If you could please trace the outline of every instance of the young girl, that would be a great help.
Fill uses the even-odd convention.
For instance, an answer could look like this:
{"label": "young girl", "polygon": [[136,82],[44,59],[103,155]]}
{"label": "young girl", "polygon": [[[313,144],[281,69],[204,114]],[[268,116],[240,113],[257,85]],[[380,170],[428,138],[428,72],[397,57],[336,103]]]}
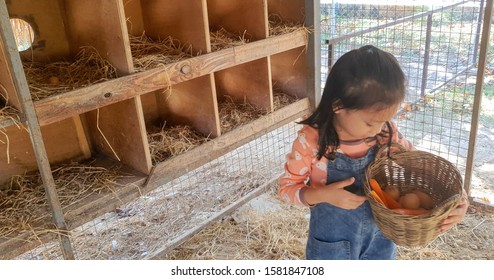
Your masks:
{"label": "young girl", "polygon": [[[395,124],[390,121],[396,113],[405,97],[405,77],[395,57],[389,53],[369,45],[350,51],[342,56],[334,65],[329,74],[320,103],[312,115],[300,122],[303,126],[293,144],[291,153],[287,155],[284,174],[280,179],[280,197],[287,202],[311,207],[309,233],[306,251],[306,259],[396,259],[396,246],[380,232],[374,222],[370,207],[363,192],[363,184],[365,169],[374,158],[379,147],[395,141],[407,149],[413,149],[412,144],[399,133]],[[447,230],[463,218],[468,204],[464,200],[441,225],[441,230]]]}

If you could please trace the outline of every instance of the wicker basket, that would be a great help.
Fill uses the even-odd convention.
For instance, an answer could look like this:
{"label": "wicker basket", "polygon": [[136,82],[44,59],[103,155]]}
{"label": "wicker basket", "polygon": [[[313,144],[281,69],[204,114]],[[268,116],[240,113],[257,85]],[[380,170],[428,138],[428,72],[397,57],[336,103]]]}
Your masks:
{"label": "wicker basket", "polygon": [[[398,145],[399,150],[391,153],[386,153],[383,147],[378,153],[375,160],[366,169],[364,184],[364,190],[370,203],[376,224],[387,238],[392,240],[398,245],[412,248],[425,246],[431,242],[440,234],[439,225],[448,215],[450,211],[458,206],[462,195],[463,183],[460,173],[450,162],[439,156],[423,151],[406,151]],[[415,190],[420,190],[430,195],[433,201],[433,208],[431,213],[418,216],[412,216],[399,214],[383,206],[372,197],[369,182],[369,178],[374,178],[384,188],[392,185],[397,187],[402,195]]]}

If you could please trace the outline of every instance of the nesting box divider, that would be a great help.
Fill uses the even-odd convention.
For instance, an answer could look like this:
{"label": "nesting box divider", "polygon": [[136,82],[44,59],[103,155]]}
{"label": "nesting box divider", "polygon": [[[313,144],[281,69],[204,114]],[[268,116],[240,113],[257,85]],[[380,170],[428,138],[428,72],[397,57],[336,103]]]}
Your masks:
{"label": "nesting box divider", "polygon": [[[274,88],[285,94],[298,98],[308,97],[311,93],[307,92],[307,63],[306,46],[271,55],[271,67],[273,83]],[[304,31],[305,9],[305,0],[268,0],[268,8],[269,28],[270,36],[275,36],[279,33],[294,31],[299,27]]]}
{"label": "nesting box divider", "polygon": [[[211,35],[220,31],[229,35],[232,39],[226,40],[218,36],[210,36],[211,44],[220,45],[224,42],[227,47],[234,47],[238,45],[246,44],[267,38],[268,37],[267,26],[267,4],[265,0],[247,1],[208,0],[208,16]],[[229,99],[236,103],[242,104],[247,103],[264,112],[271,112],[273,108],[271,77],[269,57],[264,57],[214,73],[216,88],[218,97],[220,104],[224,104],[225,100]],[[225,131],[225,126],[223,126],[223,132],[227,132],[229,129]],[[235,43],[236,38],[240,43]],[[223,108],[219,108],[220,112]]]}
{"label": "nesting box divider", "polygon": [[291,96],[298,98],[308,97],[311,93],[307,92],[307,69],[306,65],[307,61],[306,51],[305,47],[301,47],[277,54],[271,56],[271,68],[272,72],[273,86],[282,92]]}
{"label": "nesting box divider", "polygon": [[[210,51],[208,32],[207,11],[206,1],[189,0],[185,1],[145,1],[133,0],[125,3],[127,26],[130,36],[142,37],[135,43],[148,44],[155,44],[156,53],[143,53],[144,58],[167,61],[162,56],[169,57],[170,63],[177,63]],[[187,126],[201,134],[206,138],[218,137],[220,133],[213,74],[207,74],[178,83],[170,84],[166,87],[149,93],[142,96],[145,121],[148,127],[148,135],[154,134],[156,128],[165,130],[179,126]],[[185,77],[197,75],[196,71],[188,63],[177,69]],[[135,64],[143,58],[138,56],[138,46],[134,46],[131,39],[131,49],[136,50],[132,52]],[[170,79],[172,73],[165,72],[165,79]],[[155,140],[150,135],[148,140]],[[154,145],[152,150],[156,152]]]}
{"label": "nesting box divider", "polygon": [[[133,67],[130,52],[128,34],[126,29],[124,7],[122,1],[118,0],[105,1],[93,0],[86,1],[66,0],[65,7],[70,46],[75,50],[88,45],[93,46],[103,58],[109,61],[113,65],[120,76],[124,76],[133,72]],[[145,136],[145,128],[140,97],[136,97],[96,109],[86,114],[86,121],[92,144],[96,150],[137,170],[147,175],[151,168],[151,163],[147,140]],[[108,91],[108,95],[113,94]]]}

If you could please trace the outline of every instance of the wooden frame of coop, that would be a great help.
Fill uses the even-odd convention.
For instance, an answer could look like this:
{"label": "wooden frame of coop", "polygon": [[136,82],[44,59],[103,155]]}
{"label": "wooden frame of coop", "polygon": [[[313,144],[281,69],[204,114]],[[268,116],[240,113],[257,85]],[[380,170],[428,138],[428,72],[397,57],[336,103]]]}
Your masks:
{"label": "wooden frame of coop", "polygon": [[[0,259],[13,258],[45,242],[60,239],[64,259],[75,258],[67,235],[71,230],[180,176],[238,147],[311,111],[320,94],[320,78],[318,27],[319,1],[299,0],[153,0],[86,0],[17,0],[0,2],[0,89],[2,110],[14,110],[13,114],[0,115],[0,182],[3,206],[12,208],[15,203],[5,203],[13,196],[21,196],[33,188],[19,183],[23,175],[35,173],[46,197],[20,231],[4,227],[0,233]],[[122,175],[106,181],[111,190],[80,190],[84,198],[68,201],[60,195],[62,185],[70,185],[70,181],[59,181],[57,172],[65,164],[83,174],[87,167],[110,170]],[[178,153],[160,153],[153,146],[153,132],[169,132],[176,127],[187,127],[202,138],[195,147],[182,148]],[[227,128],[222,123],[221,108],[226,100],[234,104],[247,104],[258,113],[252,120],[232,124]],[[15,35],[10,25],[10,19],[22,19],[32,27],[32,45],[25,51],[18,51]],[[289,103],[276,102],[280,96],[288,97]]]}

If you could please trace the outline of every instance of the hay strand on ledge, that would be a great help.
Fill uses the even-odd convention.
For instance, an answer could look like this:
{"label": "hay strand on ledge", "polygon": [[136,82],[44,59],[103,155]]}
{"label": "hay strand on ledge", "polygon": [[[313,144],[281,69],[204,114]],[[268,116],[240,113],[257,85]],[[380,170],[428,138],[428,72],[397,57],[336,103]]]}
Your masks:
{"label": "hay strand on ledge", "polygon": [[192,52],[192,45],[187,46],[183,45],[180,41],[169,36],[163,39],[153,39],[147,36],[144,33],[140,36],[129,36],[132,56],[133,57],[134,71],[139,72],[155,68],[186,59],[194,56]]}
{"label": "hay strand on ledge", "polygon": [[157,127],[152,127],[149,129],[148,136],[149,146],[153,165],[164,161],[172,157],[186,152],[197,146],[209,141],[209,138],[204,136],[193,130],[190,126],[182,125],[166,126],[166,122],[161,128]]}
{"label": "hay strand on ledge", "polygon": [[94,47],[88,46],[83,46],[75,57],[74,61],[61,61],[50,63],[46,63],[31,61],[24,61],[23,64],[29,87],[33,100],[39,100],[54,95],[85,87],[94,84],[113,79],[118,77],[117,72],[115,67],[111,65],[108,61],[102,58]]}

